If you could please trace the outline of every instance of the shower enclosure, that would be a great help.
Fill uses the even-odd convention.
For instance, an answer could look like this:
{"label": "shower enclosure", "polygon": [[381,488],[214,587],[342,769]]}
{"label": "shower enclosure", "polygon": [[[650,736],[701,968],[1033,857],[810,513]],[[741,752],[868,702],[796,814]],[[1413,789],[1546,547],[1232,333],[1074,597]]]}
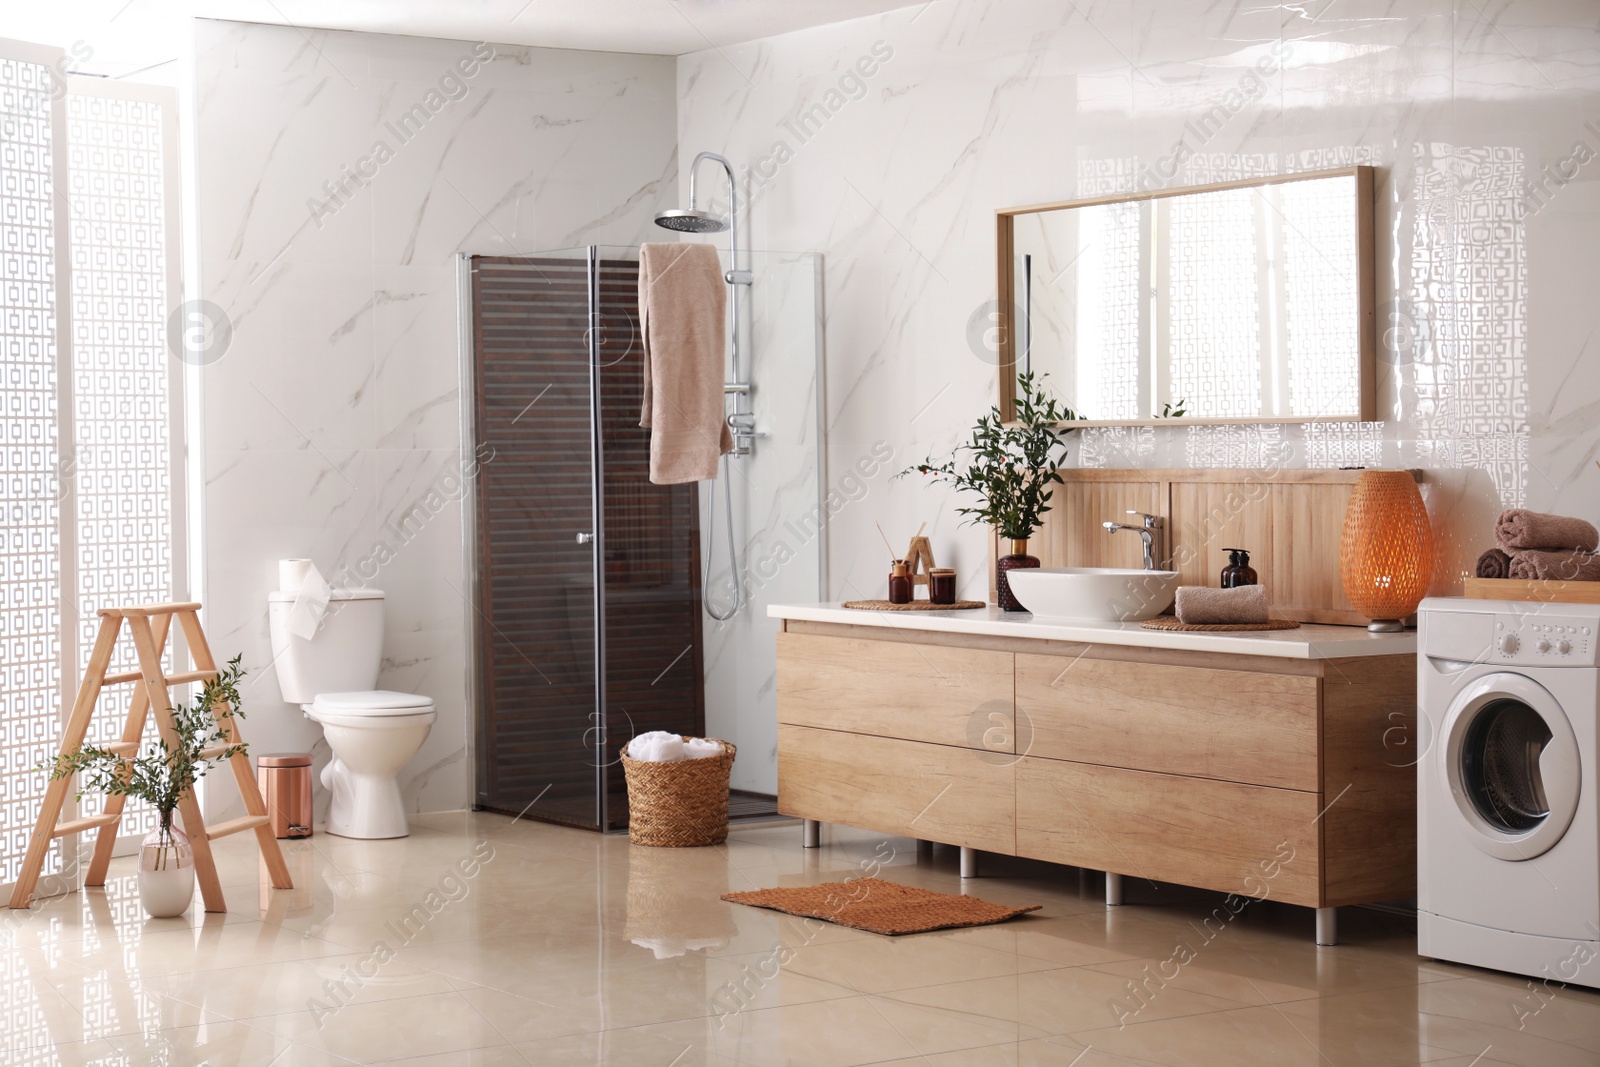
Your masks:
{"label": "shower enclosure", "polygon": [[638,334],[637,247],[592,246],[523,256],[463,258],[465,446],[478,457],[468,505],[473,641],[474,758],[477,807],[593,829],[616,830],[627,826],[626,790],[617,750],[635,733],[659,729],[721,737],[738,744],[732,813],[770,812],[775,791],[774,622],[764,617],[767,602],[818,599],[821,581],[819,406],[819,256],[745,253],[753,284],[730,287],[730,300],[744,300],[740,334],[747,382],[748,454],[728,459],[712,516],[710,483],[663,486],[648,481],[649,431],[640,428],[643,353]]}

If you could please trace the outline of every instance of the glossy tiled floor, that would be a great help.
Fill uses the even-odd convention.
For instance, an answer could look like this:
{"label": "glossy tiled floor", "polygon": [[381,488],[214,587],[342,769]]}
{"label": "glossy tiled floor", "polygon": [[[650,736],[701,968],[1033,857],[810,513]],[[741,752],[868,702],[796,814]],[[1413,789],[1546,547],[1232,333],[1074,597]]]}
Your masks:
{"label": "glossy tiled floor", "polygon": [[959,892],[953,853],[941,850],[918,866],[913,842],[829,829],[822,850],[803,851],[795,823],[738,827],[725,847],[670,851],[493,815],[444,815],[419,818],[410,839],[360,843],[326,836],[287,844],[298,889],[263,891],[252,841],[231,838],[218,846],[230,912],[159,921],[142,919],[128,860],[118,861],[108,888],[61,897],[1,919],[4,993],[0,1062],[7,1064],[281,1064],[403,1063],[417,1065],[623,1064],[635,1067],[911,1064],[1001,1067],[1129,1064],[1360,1067],[1408,1064],[1600,1065],[1600,995],[1569,988],[1538,998],[1521,979],[1417,959],[1408,919],[1354,908],[1341,912],[1344,945],[1317,950],[1309,911],[1256,904],[1207,938],[1202,923],[1220,897],[1129,881],[1127,907],[1105,910],[1096,874],[992,859],[969,889],[996,901],[1043,903],[1043,911],[1001,926],[890,939],[721,903],[722,891],[846,878],[882,861],[885,878]]}

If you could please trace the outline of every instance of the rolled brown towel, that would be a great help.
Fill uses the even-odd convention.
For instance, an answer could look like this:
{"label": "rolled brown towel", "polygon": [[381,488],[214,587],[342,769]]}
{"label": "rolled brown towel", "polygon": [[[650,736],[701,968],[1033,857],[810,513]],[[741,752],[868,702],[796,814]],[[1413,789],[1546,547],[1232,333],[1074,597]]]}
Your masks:
{"label": "rolled brown towel", "polygon": [[1176,596],[1176,615],[1181,622],[1192,625],[1213,624],[1250,624],[1269,622],[1269,605],[1262,586],[1253,585],[1226,589],[1203,587],[1179,587]]}
{"label": "rolled brown towel", "polygon": [[1496,538],[1501,548],[1513,553],[1526,550],[1595,552],[1600,546],[1600,531],[1592,524],[1582,519],[1535,512],[1524,509],[1512,509],[1501,513],[1496,524]]}
{"label": "rolled brown towel", "polygon": [[1510,577],[1511,555],[1501,548],[1493,548],[1484,552],[1478,559],[1475,572],[1477,578],[1490,579],[1504,579]]}
{"label": "rolled brown towel", "polygon": [[1600,554],[1583,551],[1551,551],[1529,550],[1512,554],[1509,575],[1516,579],[1572,581],[1600,581]]}

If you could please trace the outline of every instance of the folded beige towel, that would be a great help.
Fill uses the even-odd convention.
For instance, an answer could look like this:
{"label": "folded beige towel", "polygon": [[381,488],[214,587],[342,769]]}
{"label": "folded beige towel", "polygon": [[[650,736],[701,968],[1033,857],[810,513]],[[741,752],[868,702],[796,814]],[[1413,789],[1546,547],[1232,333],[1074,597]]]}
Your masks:
{"label": "folded beige towel", "polygon": [[1493,548],[1484,552],[1478,559],[1475,570],[1476,577],[1487,579],[1504,579],[1510,577],[1511,555],[1501,548]]}
{"label": "folded beige towel", "polygon": [[1509,576],[1516,579],[1582,581],[1600,581],[1600,554],[1584,551],[1552,551],[1528,550],[1514,553],[1511,558]]}
{"label": "folded beige towel", "polygon": [[1496,525],[1496,538],[1501,548],[1513,553],[1521,550],[1568,551],[1578,550],[1594,553],[1600,546],[1600,533],[1594,525],[1582,519],[1535,512],[1524,509],[1513,509],[1501,513]]}
{"label": "folded beige towel", "polygon": [[1181,622],[1192,625],[1207,624],[1247,624],[1269,622],[1269,605],[1262,586],[1252,585],[1226,589],[1203,587],[1179,587],[1176,596],[1176,615]]}
{"label": "folded beige towel", "polygon": [[639,290],[640,323],[644,349],[644,394],[640,426],[651,429],[650,480],[660,485],[716,478],[718,458],[734,446],[725,418],[724,391],[726,288],[715,247],[700,243],[646,243],[640,249]]}

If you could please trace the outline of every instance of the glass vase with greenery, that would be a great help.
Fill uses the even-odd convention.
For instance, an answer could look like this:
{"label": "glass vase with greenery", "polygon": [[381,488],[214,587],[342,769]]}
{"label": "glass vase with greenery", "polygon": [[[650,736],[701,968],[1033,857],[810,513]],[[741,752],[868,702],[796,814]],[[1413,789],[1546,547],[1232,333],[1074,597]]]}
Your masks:
{"label": "glass vase with greenery", "polygon": [[58,755],[48,766],[52,780],[80,773],[79,800],[89,793],[136,798],[144,801],[157,811],[159,826],[141,846],[140,869],[142,891],[145,874],[189,865],[191,855],[186,837],[172,825],[175,811],[213,764],[248,751],[244,742],[232,743],[231,719],[243,716],[237,684],[244,675],[240,656],[235,656],[216,677],[204,683],[199,699],[191,707],[179,701],[172,709],[173,739],[161,738],[142,753],[130,757],[101,746],[85,745],[74,752]]}
{"label": "glass vase with greenery", "polygon": [[974,505],[955,509],[969,521],[987,524],[1011,542],[1011,552],[999,560],[997,583],[1000,605],[1007,610],[1025,610],[1011,595],[1005,573],[1017,567],[1038,567],[1038,560],[1026,554],[1026,543],[1051,507],[1052,486],[1063,481],[1057,470],[1066,457],[1065,430],[1059,425],[1081,417],[1047,393],[1031,372],[1018,375],[1014,423],[1004,424],[997,406],[978,421],[968,441],[956,447],[949,458],[936,464],[931,457],[902,471],[897,477],[919,472],[935,483],[946,483],[977,498]]}

